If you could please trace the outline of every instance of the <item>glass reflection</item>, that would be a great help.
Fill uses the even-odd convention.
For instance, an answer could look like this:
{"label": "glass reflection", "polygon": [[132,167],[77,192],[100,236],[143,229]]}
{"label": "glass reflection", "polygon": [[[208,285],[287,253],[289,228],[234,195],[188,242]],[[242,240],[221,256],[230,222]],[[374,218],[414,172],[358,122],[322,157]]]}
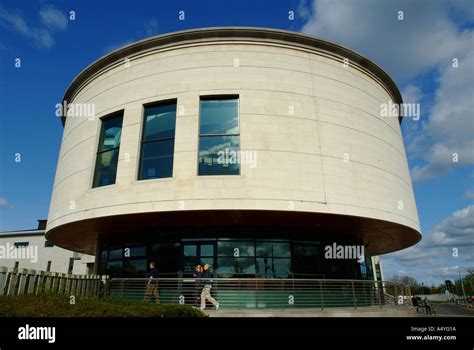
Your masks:
{"label": "glass reflection", "polygon": [[239,136],[206,136],[200,137],[199,152],[199,175],[238,175],[240,171],[240,166],[236,157],[239,151]]}
{"label": "glass reflection", "polygon": [[234,241],[218,241],[218,255],[221,256],[244,257],[251,256],[255,256],[255,249],[254,242]]}
{"label": "glass reflection", "polygon": [[140,163],[139,180],[143,180],[147,179],[172,177],[173,170],[174,148],[176,117],[176,103],[169,103],[156,106],[145,107],[145,113],[144,126],[141,151]]}
{"label": "glass reflection", "polygon": [[93,187],[100,187],[115,184],[120,146],[122,122],[122,115],[118,115],[114,117],[110,117],[102,120],[101,132],[95,167]]}
{"label": "glass reflection", "polygon": [[200,134],[203,135],[228,134],[239,134],[238,113],[238,99],[220,99],[218,100],[201,100],[200,111]]}
{"label": "glass reflection", "polygon": [[200,131],[198,165],[198,175],[238,175],[240,172],[239,158],[240,143],[238,109],[238,98],[226,98],[228,99],[201,100],[200,119]]}
{"label": "glass reflection", "polygon": [[251,277],[255,276],[255,262],[254,258],[218,258],[218,277]]}

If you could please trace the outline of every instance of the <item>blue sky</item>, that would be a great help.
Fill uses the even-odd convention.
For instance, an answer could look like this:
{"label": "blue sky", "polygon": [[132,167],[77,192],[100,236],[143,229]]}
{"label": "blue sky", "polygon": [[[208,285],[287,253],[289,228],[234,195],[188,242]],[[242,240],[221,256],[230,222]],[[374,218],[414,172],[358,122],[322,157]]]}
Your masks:
{"label": "blue sky", "polygon": [[[247,26],[270,27],[298,31],[335,41],[354,49],[373,60],[393,77],[406,101],[420,103],[422,117],[418,122],[407,118],[402,126],[424,238],[416,247],[382,257],[387,277],[396,274],[410,274],[429,283],[455,277],[457,267],[473,266],[474,208],[472,204],[474,197],[474,82],[474,6],[467,1],[394,1],[347,0],[237,1],[114,1],[112,6],[107,2],[84,0],[21,2],[3,0],[0,5],[0,231],[34,228],[37,219],[46,218],[63,127],[53,112],[70,82],[87,65],[111,50],[149,36],[185,29],[214,26]],[[460,256],[455,259],[449,254],[453,247],[459,248]],[[451,156],[455,152],[459,154],[459,161],[453,164]],[[295,11],[295,20],[288,20],[288,11]],[[180,21],[177,14],[185,10],[185,21]],[[458,58],[459,68],[452,67],[452,58]],[[15,68],[15,58],[21,58],[21,68]],[[402,9],[405,19],[399,22],[397,14]],[[69,11],[75,11],[76,20],[69,20]],[[15,162],[15,156],[19,152],[22,162]]]}

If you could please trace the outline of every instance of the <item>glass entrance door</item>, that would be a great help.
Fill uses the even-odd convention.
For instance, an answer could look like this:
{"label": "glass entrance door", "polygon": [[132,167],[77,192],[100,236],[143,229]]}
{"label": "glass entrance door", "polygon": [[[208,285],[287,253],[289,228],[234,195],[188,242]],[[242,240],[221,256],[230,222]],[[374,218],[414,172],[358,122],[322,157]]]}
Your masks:
{"label": "glass entrance door", "polygon": [[184,277],[192,276],[195,270],[195,266],[199,265],[210,264],[211,266],[211,271],[214,271],[216,267],[216,245],[215,241],[187,241],[182,243],[183,253],[183,273]]}

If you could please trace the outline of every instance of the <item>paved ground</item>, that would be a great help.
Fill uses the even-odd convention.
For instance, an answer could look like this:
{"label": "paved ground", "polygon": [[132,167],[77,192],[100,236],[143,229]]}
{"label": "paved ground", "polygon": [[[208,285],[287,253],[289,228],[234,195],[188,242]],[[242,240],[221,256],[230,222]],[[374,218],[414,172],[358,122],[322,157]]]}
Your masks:
{"label": "paved ground", "polygon": [[[464,307],[453,305],[455,304],[444,303],[446,304],[434,304],[436,311],[436,317],[474,317],[474,309],[468,309]],[[415,316],[422,317],[427,317],[424,308],[422,314],[421,311],[417,315],[415,312]],[[433,315],[428,317],[434,317]]]}
{"label": "paved ground", "polygon": [[469,309],[451,304],[434,304],[437,311],[436,316],[426,316],[425,312],[417,314],[414,308],[404,308],[384,307],[382,310],[377,307],[372,307],[360,308],[356,310],[349,308],[337,308],[327,309],[323,311],[319,309],[238,309],[221,309],[217,312],[213,310],[205,310],[210,317],[474,317],[474,309]]}
{"label": "paved ground", "polygon": [[444,317],[449,316],[459,316],[474,317],[474,309],[469,309],[451,304],[435,304],[436,310],[437,310],[437,314],[436,316]]}
{"label": "paved ground", "polygon": [[219,311],[211,310],[204,311],[211,317],[412,317],[416,316],[414,308],[408,307],[397,307],[385,306],[384,308],[374,307],[362,307],[357,309],[349,308],[329,308],[322,311],[318,308],[304,308],[282,309],[261,308],[257,309],[247,308],[238,309],[228,308],[221,308]]}

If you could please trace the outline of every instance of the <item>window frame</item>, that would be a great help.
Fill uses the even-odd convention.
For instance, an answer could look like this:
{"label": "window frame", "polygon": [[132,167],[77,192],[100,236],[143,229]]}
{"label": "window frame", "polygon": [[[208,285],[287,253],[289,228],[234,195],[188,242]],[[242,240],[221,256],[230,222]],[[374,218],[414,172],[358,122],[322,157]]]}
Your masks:
{"label": "window frame", "polygon": [[[138,150],[138,168],[136,176],[136,181],[148,181],[168,179],[172,179],[174,175],[174,159],[176,140],[176,132],[178,109],[178,101],[176,97],[171,99],[161,100],[148,103],[142,105],[142,111],[140,140],[140,144]],[[144,144],[151,143],[157,143],[167,141],[174,140],[173,145],[173,150],[172,154],[173,162],[171,170],[171,176],[167,177],[163,177],[141,178],[143,161],[143,156]],[[175,116],[174,133],[174,137],[169,137],[158,139],[148,140],[144,141],[145,134],[146,124],[146,109],[149,108],[163,106],[173,104],[176,106]]]}
{"label": "window frame", "polygon": [[[100,186],[98,183],[96,185],[96,179],[99,174],[97,173],[98,165],[99,155],[111,151],[118,150],[119,153],[122,141],[122,136],[124,116],[124,109],[123,109],[109,114],[99,118],[101,124],[99,130],[99,135],[97,136],[98,142],[96,142],[96,146],[95,159],[92,176],[92,184],[91,188],[96,189],[115,185],[116,183],[119,163],[120,155],[118,157],[117,162],[117,166],[114,183],[109,184]],[[118,147],[115,147],[100,151],[100,149],[104,139],[105,134],[104,129],[104,124],[106,121],[120,116],[122,120],[121,127],[120,143]]]}

